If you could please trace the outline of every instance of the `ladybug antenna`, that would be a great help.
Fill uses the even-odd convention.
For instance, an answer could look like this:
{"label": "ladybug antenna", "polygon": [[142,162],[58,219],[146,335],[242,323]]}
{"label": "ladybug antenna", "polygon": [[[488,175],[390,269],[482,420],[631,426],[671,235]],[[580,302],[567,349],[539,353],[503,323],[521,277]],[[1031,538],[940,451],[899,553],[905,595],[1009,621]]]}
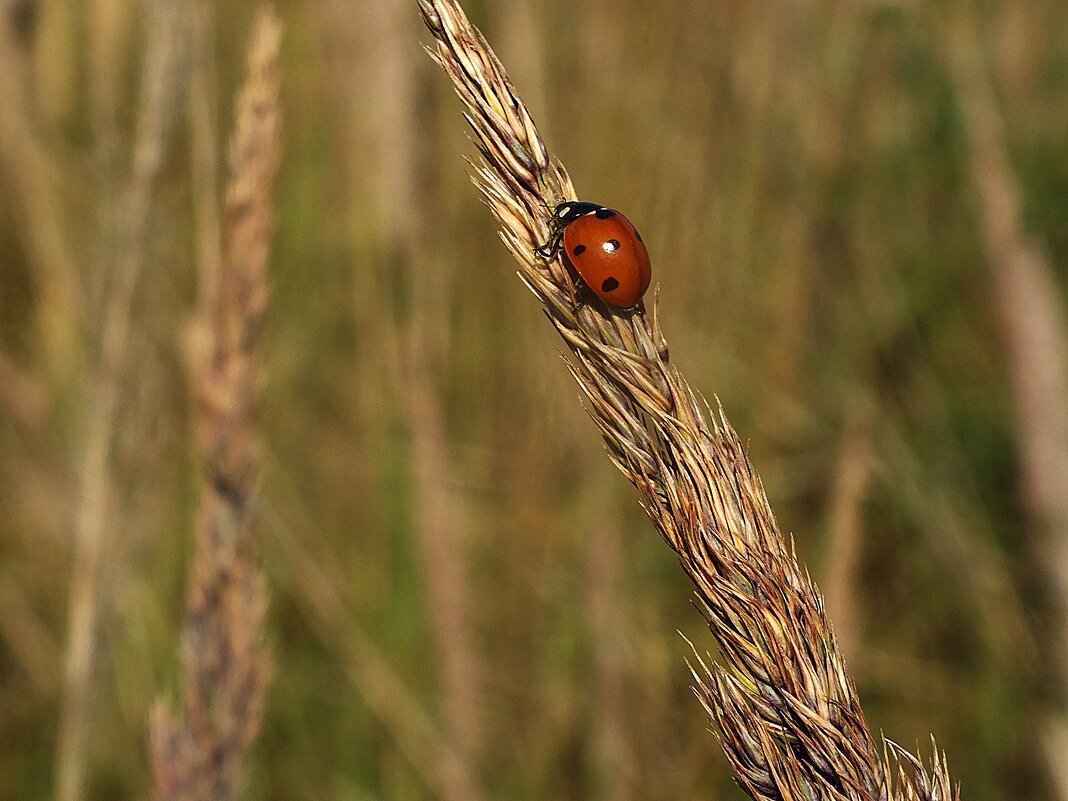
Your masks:
{"label": "ladybug antenna", "polygon": [[552,217],[555,213],[556,205],[550,205],[549,201],[539,197],[538,199],[541,206],[548,216]]}

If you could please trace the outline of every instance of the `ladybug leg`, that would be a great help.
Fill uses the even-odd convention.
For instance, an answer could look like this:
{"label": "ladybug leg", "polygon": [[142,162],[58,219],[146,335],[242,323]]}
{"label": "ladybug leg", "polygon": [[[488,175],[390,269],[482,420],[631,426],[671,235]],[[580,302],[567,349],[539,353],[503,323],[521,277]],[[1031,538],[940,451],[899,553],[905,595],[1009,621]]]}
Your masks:
{"label": "ladybug leg", "polygon": [[555,228],[548,241],[542,245],[535,247],[535,253],[546,259],[550,259],[554,257],[559,250],[563,232],[562,228]]}

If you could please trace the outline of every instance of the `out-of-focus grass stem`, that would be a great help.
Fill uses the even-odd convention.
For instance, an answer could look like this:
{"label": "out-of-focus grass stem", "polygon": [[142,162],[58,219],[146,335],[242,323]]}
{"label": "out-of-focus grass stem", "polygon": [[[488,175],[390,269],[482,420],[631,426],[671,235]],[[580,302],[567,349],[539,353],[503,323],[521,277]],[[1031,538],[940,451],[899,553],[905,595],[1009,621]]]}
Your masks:
{"label": "out-of-focus grass stem", "polygon": [[263,635],[267,598],[258,542],[261,453],[257,421],[262,380],[260,346],[270,292],[268,272],[275,222],[273,187],[280,157],[279,129],[280,123],[278,60],[280,25],[271,8],[262,7],[254,24],[247,53],[247,78],[235,104],[218,281],[210,290],[211,301],[201,322],[208,331],[209,346],[193,368],[197,434],[203,472],[193,567],[188,583],[187,606],[182,639],[183,702],[175,712],[158,703],[151,732],[155,800],[160,801],[225,801],[240,797],[248,752],[260,729],[265,693],[271,670]]}
{"label": "out-of-focus grass stem", "polygon": [[1023,220],[1021,189],[1010,159],[1006,121],[997,104],[993,78],[987,67],[978,15],[960,12],[954,21],[949,59],[954,86],[965,124],[968,162],[980,212],[981,235],[990,273],[993,303],[1000,321],[1017,435],[1020,490],[1035,530],[1036,560],[1048,569],[1060,625],[1045,655],[1060,676],[1060,709],[1049,712],[1045,745],[1049,770],[1061,799],[1068,799],[1068,781],[1064,769],[1064,745],[1068,740],[1068,718],[1062,710],[1068,699],[1068,318],[1064,310],[1065,287],[1059,284],[1042,244],[1026,232]]}
{"label": "out-of-focus grass stem", "polygon": [[79,487],[73,534],[74,557],[69,608],[68,639],[56,761],[56,798],[60,801],[78,801],[82,798],[89,759],[89,737],[92,727],[105,577],[110,583],[121,570],[104,571],[112,523],[112,477],[110,461],[122,382],[128,365],[130,346],[131,306],[139,278],[144,268],[156,212],[154,197],[176,102],[183,45],[176,2],[154,0],[150,6],[137,129],[134,137],[132,169],[121,198],[120,229],[114,249],[103,250],[100,257],[110,272],[101,318],[98,344],[91,349],[90,362],[94,365],[87,403],[86,427],[80,464],[77,471]]}

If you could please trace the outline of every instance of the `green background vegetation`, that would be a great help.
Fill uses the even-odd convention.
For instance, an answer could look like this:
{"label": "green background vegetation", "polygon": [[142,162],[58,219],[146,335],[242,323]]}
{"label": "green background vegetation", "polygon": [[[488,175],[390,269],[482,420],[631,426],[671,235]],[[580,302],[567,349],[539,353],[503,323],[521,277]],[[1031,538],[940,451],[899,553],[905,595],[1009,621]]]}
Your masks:
{"label": "green background vegetation", "polygon": [[[1040,721],[1056,712],[1068,686],[1055,647],[1061,631],[1021,480],[1017,414],[958,88],[949,65],[954,38],[968,32],[992,86],[1024,221],[1062,288],[1068,279],[1068,14],[1060,0],[991,3],[515,0],[468,5],[584,198],[626,211],[650,249],[671,356],[696,388],[717,399],[749,447],[780,521],[819,585],[838,587],[828,602],[873,728],[911,748],[934,732],[968,801],[1053,798]],[[451,641],[468,661],[470,765],[486,800],[739,798],[690,686],[684,639],[708,643],[682,574],[603,453],[558,355],[560,344],[521,282],[463,170],[470,147],[449,83],[418,46],[427,40],[414,2],[281,2],[284,157],[276,190],[279,214],[265,355],[262,545],[271,598],[269,633],[276,669],[247,793],[252,798],[417,799],[435,797],[424,722],[449,730],[441,679],[442,629],[427,587],[441,579],[426,540],[438,536],[463,571],[454,589],[467,616]],[[26,120],[52,168],[32,177],[58,200],[51,217],[78,270],[76,316],[48,307],[56,279],[29,244],[42,211],[17,160],[5,159],[0,177],[0,351],[14,369],[0,412],[0,800],[49,796],[62,685],[77,477],[97,327],[110,271],[104,210],[127,169],[144,38],[135,1],[39,3],[17,46],[26,72],[4,78],[27,88]],[[186,370],[196,292],[197,193],[191,178],[191,127],[184,95],[155,204],[151,253],[137,292],[113,458],[106,601],[92,751],[91,799],[140,797],[149,785],[144,732],[154,698],[177,693],[177,641],[199,481]],[[219,143],[225,140],[253,5],[220,5],[211,21]],[[102,160],[100,111],[112,112],[116,156]]]}

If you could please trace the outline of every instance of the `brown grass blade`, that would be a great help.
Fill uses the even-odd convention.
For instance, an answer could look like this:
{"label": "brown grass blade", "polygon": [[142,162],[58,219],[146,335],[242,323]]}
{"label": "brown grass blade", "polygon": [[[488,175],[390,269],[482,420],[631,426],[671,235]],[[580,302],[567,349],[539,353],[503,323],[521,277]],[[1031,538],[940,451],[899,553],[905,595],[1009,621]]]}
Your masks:
{"label": "brown grass blade", "polygon": [[913,772],[896,771],[868,729],[860,703],[825,614],[821,597],[780,533],[761,484],[737,436],[721,413],[714,417],[668,359],[668,347],[658,324],[655,293],[651,315],[642,304],[631,310],[610,309],[597,302],[579,302],[575,285],[559,258],[547,262],[535,255],[535,246],[546,240],[549,211],[559,200],[577,198],[565,169],[548,151],[497,57],[452,0],[419,0],[424,20],[437,42],[433,55],[453,81],[483,160],[475,168],[475,181],[500,225],[500,235],[519,264],[519,275],[540,300],[571,352],[570,367],[615,464],[634,485],[649,516],[690,576],[722,657],[695,673],[698,694],[715,722],[739,784],[754,798],[900,798],[943,799],[957,796],[937,751],[930,768],[894,749]]}
{"label": "brown grass blade", "polygon": [[260,385],[259,340],[268,297],[267,267],[275,218],[270,196],[279,158],[278,48],[281,28],[273,12],[265,8],[259,13],[248,50],[248,77],[236,105],[236,125],[230,148],[230,180],[226,196],[219,284],[211,311],[212,341],[198,381],[199,429],[205,472],[183,636],[182,670],[185,686],[184,707],[179,714],[157,705],[151,731],[155,799],[234,799],[239,794],[248,749],[260,729],[264,694],[271,670],[262,635],[267,600],[256,540],[258,480],[261,458],[254,425]]}

